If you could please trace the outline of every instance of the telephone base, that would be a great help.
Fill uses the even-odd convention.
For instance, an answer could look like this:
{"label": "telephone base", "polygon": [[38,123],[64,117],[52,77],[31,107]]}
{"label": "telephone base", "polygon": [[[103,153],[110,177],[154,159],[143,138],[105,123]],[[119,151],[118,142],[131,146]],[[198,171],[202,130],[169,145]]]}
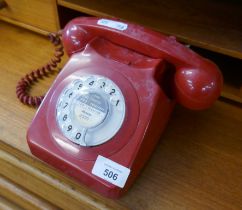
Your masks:
{"label": "telephone base", "polygon": [[[83,52],[73,54],[68,62],[56,79],[43,101],[27,133],[27,140],[31,151],[35,156],[83,184],[89,188],[94,190],[104,196],[111,198],[117,198],[124,194],[132,184],[142,168],[149,158],[157,143],[174,107],[175,101],[167,97],[162,88],[157,82],[166,70],[166,63],[161,59],[153,59],[113,44],[101,39],[97,39],[89,43]],[[124,121],[118,133],[108,141],[102,144],[96,146],[90,147],[81,146],[74,143],[61,134],[56,118],[59,95],[66,85],[78,78],[89,74],[96,75],[101,75],[113,81],[120,88],[125,99],[125,104],[126,108]],[[93,174],[93,168],[99,156],[104,157],[130,170],[130,173],[123,188],[116,184],[105,180]],[[120,62],[122,56],[126,56],[125,61],[129,59],[140,61],[130,65]],[[107,59],[108,52],[107,47],[110,51],[114,51],[112,59]]]}

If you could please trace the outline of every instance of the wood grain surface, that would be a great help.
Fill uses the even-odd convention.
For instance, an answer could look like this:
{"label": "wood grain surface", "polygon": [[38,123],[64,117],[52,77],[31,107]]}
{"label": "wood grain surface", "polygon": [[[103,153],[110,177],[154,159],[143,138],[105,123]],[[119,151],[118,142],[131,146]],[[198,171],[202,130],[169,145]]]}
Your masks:
{"label": "wood grain surface", "polygon": [[0,10],[0,19],[4,20],[11,23],[16,24],[29,29],[42,33],[46,33],[46,31],[53,32],[55,32],[58,28],[59,27],[58,23],[56,3],[54,0],[48,1],[50,0],[5,0],[5,1],[7,5],[6,7]]}
{"label": "wood grain surface", "polygon": [[[11,199],[15,204],[17,204],[26,210],[40,209],[43,210],[57,210],[60,209],[56,207],[44,200],[33,194],[29,191],[27,191],[18,185],[12,182],[8,179],[2,176],[0,176],[0,194]],[[13,175],[16,177],[16,174]],[[6,167],[3,168],[6,169]]]}
{"label": "wood grain surface", "polygon": [[24,209],[15,204],[11,201],[10,201],[7,199],[1,196],[0,197],[0,210],[24,210]]}
{"label": "wood grain surface", "polygon": [[[165,209],[169,210],[184,209],[205,210],[203,209],[225,210],[229,209],[238,210],[242,209],[242,112],[241,108],[218,100],[211,109],[199,112],[191,111],[177,105],[169,122],[166,130],[162,136],[160,142],[150,160],[128,193],[119,200],[114,201],[101,197],[75,182],[32,156],[26,142],[26,131],[37,109],[24,106],[15,97],[15,87],[18,80],[31,69],[38,67],[47,61],[52,53],[52,45],[41,36],[19,28],[0,22],[1,33],[0,38],[0,69],[1,73],[0,80],[0,152],[1,175],[20,187],[25,191],[32,193],[36,196],[47,201],[55,206],[65,209],[146,209]],[[55,76],[55,75],[38,83],[33,89],[33,94],[41,94],[47,90]]]}

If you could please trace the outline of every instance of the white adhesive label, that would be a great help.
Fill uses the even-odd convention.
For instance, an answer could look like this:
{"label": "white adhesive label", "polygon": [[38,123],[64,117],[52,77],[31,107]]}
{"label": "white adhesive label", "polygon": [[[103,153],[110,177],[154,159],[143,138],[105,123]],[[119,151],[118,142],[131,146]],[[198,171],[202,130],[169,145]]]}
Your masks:
{"label": "white adhesive label", "polygon": [[123,188],[124,187],[128,177],[130,173],[130,169],[123,166],[111,160],[99,155],[97,158],[97,159],[92,170],[92,174],[93,174],[115,185],[121,188]]}
{"label": "white adhesive label", "polygon": [[98,25],[102,25],[107,27],[116,29],[122,31],[126,30],[128,26],[128,24],[116,21],[105,19],[99,19],[97,23]]}

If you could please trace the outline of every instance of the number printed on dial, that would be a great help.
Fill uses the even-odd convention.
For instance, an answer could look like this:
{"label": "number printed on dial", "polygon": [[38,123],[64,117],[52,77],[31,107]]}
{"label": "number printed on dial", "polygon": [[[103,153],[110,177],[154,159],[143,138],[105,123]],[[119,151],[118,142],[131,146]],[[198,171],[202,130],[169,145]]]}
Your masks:
{"label": "number printed on dial", "polygon": [[82,146],[95,146],[104,143],[112,138],[120,128],[123,122],[125,115],[125,101],[122,93],[119,87],[111,80],[105,77],[97,75],[88,75],[77,78],[64,88],[59,97],[56,108],[56,117],[57,123],[63,135],[71,141]]}

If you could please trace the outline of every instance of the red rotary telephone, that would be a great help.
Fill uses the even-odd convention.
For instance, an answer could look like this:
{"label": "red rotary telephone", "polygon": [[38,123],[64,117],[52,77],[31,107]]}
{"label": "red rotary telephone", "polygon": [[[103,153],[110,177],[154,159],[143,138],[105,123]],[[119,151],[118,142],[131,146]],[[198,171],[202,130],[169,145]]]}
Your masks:
{"label": "red rotary telephone", "polygon": [[32,153],[41,159],[94,190],[107,197],[116,198],[122,195],[131,185],[150,156],[167,122],[176,102],[195,110],[202,109],[210,107],[220,94],[222,83],[222,76],[216,65],[179,43],[173,37],[169,37],[137,25],[112,19],[102,19],[90,17],[73,19],[67,24],[62,33],[64,47],[70,58],[65,66],[58,76],[42,102],[33,120],[27,133],[27,140]]}

